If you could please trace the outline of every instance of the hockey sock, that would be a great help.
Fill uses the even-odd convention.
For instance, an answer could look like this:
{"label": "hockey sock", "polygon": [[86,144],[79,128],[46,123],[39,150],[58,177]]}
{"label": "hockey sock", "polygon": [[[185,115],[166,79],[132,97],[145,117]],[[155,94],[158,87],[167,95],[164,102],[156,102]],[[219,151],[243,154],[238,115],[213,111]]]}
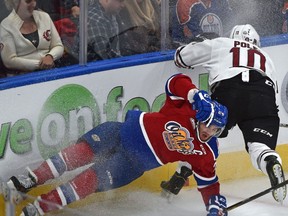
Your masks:
{"label": "hockey sock", "polygon": [[41,195],[40,197],[42,201],[39,201],[40,208],[44,211],[42,212],[47,212],[58,209],[71,203],[84,198],[89,195],[95,192],[97,188],[97,177],[95,171],[90,168],[81,173],[68,183],[61,185],[55,189],[46,194]]}
{"label": "hockey sock", "polygon": [[274,156],[278,162],[279,162],[281,166],[282,165],[282,161],[278,153],[273,150],[269,150],[271,149],[268,150],[264,150],[259,156],[257,162],[258,160],[258,164],[260,168],[264,174],[268,175],[267,171],[267,167],[268,157]]}
{"label": "hockey sock", "polygon": [[211,195],[218,195],[220,192],[220,186],[219,182],[217,182],[213,184],[203,188],[198,188],[198,191],[200,191],[202,196],[202,198],[206,206],[208,205],[209,201]]}
{"label": "hockey sock", "polygon": [[94,158],[95,155],[90,146],[87,142],[83,141],[81,142],[80,142],[68,147],[65,149],[61,151],[62,155],[67,167],[67,170],[73,170],[77,168],[88,164],[92,162],[93,162]]}
{"label": "hockey sock", "polygon": [[257,170],[260,170],[267,175],[266,166],[267,162],[264,160],[267,156],[271,155],[275,155],[280,163],[281,165],[281,159],[277,153],[266,145],[262,143],[254,142],[249,142],[248,145],[248,153],[249,153],[252,164]]}
{"label": "hockey sock", "polygon": [[33,171],[37,178],[37,184],[42,184],[46,182],[47,180],[55,178],[61,176],[64,172],[68,170],[72,170],[77,168],[88,164],[92,162],[94,158],[94,154],[90,146],[85,142],[79,142],[64,149],[56,155],[51,157],[41,164],[38,168]]}

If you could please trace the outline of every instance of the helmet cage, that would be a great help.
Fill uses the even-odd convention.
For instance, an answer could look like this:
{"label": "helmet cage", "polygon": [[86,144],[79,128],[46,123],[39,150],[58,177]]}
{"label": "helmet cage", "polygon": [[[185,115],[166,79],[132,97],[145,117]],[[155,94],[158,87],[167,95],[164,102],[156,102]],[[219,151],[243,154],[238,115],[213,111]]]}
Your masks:
{"label": "helmet cage", "polygon": [[209,142],[212,137],[219,137],[225,128],[225,126],[221,127],[218,128],[214,135],[210,135],[212,136],[208,139],[206,140],[205,141],[200,138],[200,133],[199,131],[200,123],[201,122],[197,121],[196,126],[196,134],[199,141],[203,143],[208,142]]}

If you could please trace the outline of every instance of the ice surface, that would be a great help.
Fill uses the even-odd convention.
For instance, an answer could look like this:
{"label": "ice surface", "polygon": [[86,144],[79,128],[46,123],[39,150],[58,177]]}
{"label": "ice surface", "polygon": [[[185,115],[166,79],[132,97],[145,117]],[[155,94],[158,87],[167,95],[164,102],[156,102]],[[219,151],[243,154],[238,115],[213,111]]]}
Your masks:
{"label": "ice surface", "polygon": [[[113,192],[106,193],[104,198],[94,200],[90,198],[86,203],[84,202],[78,207],[72,206],[72,209],[64,209],[63,211],[48,215],[55,215],[59,216],[70,215],[76,216],[80,215],[99,216],[163,216],[206,216],[206,212],[199,192],[194,188],[188,188],[180,192],[178,196],[174,197],[171,203],[161,197],[159,193],[146,192],[140,191],[127,192],[114,194]],[[260,177],[257,177],[221,183],[221,188],[222,194],[226,196],[229,206],[262,191],[270,187],[268,177],[264,176]],[[229,211],[229,216],[253,216],[257,215],[262,216],[288,216],[288,198],[284,201],[283,205],[278,204],[269,192],[268,194],[233,210]]]}

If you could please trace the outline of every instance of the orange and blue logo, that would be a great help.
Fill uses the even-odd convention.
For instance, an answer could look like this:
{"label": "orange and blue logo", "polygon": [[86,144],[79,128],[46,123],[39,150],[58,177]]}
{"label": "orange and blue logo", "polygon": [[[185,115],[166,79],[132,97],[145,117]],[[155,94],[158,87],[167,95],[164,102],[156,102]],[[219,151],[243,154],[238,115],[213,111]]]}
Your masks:
{"label": "orange and blue logo", "polygon": [[169,121],[169,122],[165,124],[165,131],[163,131],[162,136],[163,134],[164,141],[167,147],[170,151],[176,151],[180,153],[187,154],[191,154],[194,148],[194,145],[192,141],[194,140],[194,139],[190,137],[190,134],[188,130],[180,125],[179,123],[173,121]]}

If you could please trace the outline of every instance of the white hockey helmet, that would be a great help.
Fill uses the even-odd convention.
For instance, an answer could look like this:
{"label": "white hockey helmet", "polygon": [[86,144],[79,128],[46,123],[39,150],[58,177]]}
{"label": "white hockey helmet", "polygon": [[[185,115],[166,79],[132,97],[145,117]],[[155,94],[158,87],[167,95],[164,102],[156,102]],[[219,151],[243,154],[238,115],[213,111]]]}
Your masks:
{"label": "white hockey helmet", "polygon": [[235,39],[248,41],[249,42],[260,47],[260,37],[259,35],[252,25],[248,24],[244,24],[246,25],[238,25],[234,26],[230,34],[230,38]]}

